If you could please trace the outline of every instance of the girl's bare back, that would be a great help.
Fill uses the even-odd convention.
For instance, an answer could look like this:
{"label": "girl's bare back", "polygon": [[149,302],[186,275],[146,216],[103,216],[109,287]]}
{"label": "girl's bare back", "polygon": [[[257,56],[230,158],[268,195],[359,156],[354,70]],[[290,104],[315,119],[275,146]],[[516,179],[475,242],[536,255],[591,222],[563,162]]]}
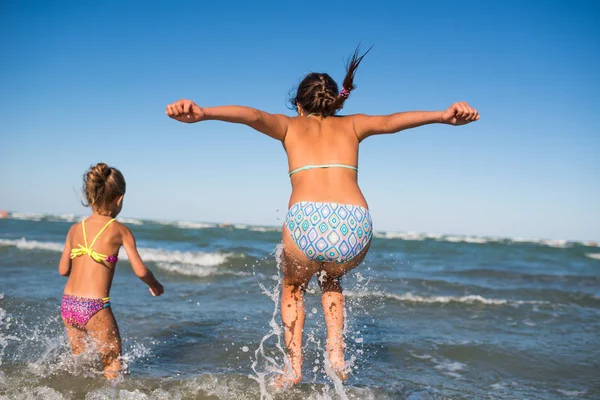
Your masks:
{"label": "girl's bare back", "polygon": [[[100,263],[89,257],[76,257],[71,260],[71,272],[65,287],[65,293],[70,295],[93,298],[109,297],[116,264],[105,261]],[[85,220],[85,238],[84,234],[84,226],[81,222],[72,226],[72,234],[69,240],[71,249],[77,249],[79,245],[85,246],[86,237],[89,245],[111,218],[100,216],[93,216]],[[117,256],[122,243],[122,232],[123,225],[114,220],[98,237],[93,246],[93,250],[101,254]]]}
{"label": "girl's bare back", "polygon": [[[288,155],[288,166],[290,171],[310,165],[316,165],[339,164],[358,168],[358,156],[359,140],[353,129],[353,116],[323,118],[319,116],[308,115],[291,118],[287,133],[283,141],[283,145]],[[292,190],[289,205],[301,200],[344,203],[367,207],[367,203],[357,183],[357,171],[346,168],[313,168],[291,176]]]}

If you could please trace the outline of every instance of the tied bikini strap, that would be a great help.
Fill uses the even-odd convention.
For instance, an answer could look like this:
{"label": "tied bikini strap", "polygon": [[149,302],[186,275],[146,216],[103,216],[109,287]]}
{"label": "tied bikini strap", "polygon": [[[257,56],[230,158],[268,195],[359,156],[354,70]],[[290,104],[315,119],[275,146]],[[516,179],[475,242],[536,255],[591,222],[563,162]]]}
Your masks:
{"label": "tied bikini strap", "polygon": [[82,221],[82,225],[85,247],[78,243],[78,248],[72,249],[70,257],[72,259],[82,255],[87,254],[93,259],[97,262],[101,263],[106,260],[107,260],[108,256],[94,251],[93,247],[95,243],[100,236],[105,230],[115,219],[110,219],[112,220],[108,221],[95,237],[90,245],[88,247],[87,237],[85,227],[85,220]]}

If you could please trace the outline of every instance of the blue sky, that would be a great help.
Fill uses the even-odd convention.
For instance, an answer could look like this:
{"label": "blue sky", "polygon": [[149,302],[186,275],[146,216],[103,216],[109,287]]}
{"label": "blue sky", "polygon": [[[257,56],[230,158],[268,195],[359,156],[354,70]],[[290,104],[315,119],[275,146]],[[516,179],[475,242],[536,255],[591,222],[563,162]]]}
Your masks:
{"label": "blue sky", "polygon": [[369,203],[377,230],[600,240],[600,134],[596,115],[600,107],[600,7],[589,1],[520,1],[448,3],[444,1],[296,2],[182,2],[51,2],[17,1],[0,3],[0,135],[0,210],[84,214],[88,212],[78,203],[82,175],[88,166],[101,160],[122,169],[129,185],[123,216],[129,217],[279,225],[284,217],[290,190],[285,155],[278,142],[242,126],[211,122],[185,126],[164,116],[165,104],[181,98],[191,98],[201,105],[239,104],[292,115],[286,104],[288,93],[308,71],[327,72],[341,82],[345,60],[359,42],[374,47],[358,70],[355,90],[342,113],[385,114],[399,111],[444,109],[455,101],[467,101],[480,111],[481,121],[465,127],[431,126],[366,140],[361,147],[359,181]]}

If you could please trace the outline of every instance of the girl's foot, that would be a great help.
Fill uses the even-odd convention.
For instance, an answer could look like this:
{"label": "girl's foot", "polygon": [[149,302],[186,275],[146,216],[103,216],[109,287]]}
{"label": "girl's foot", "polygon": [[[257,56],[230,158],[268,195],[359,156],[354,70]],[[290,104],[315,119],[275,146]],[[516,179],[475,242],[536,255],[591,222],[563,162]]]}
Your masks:
{"label": "girl's foot", "polygon": [[327,345],[326,349],[330,364],[332,369],[340,380],[344,381],[348,379],[348,373],[344,359],[344,345],[339,346]]}
{"label": "girl's foot", "polygon": [[274,379],[273,384],[278,390],[286,390],[292,387],[292,386],[301,382],[302,378],[301,370],[302,366],[302,359],[296,362],[292,361],[292,368],[287,364],[285,365],[283,373]]}
{"label": "girl's foot", "polygon": [[110,380],[114,380],[120,377],[120,375],[119,371],[109,370],[104,369],[104,375],[105,379]]}

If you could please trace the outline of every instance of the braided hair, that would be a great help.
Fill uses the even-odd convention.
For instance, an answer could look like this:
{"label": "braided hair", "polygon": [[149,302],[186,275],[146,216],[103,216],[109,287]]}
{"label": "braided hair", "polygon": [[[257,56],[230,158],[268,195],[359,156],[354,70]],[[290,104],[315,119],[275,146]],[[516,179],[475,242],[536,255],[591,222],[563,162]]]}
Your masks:
{"label": "braided hair", "polygon": [[363,58],[372,49],[370,48],[361,55],[357,47],[346,66],[346,75],[343,81],[342,89],[340,91],[337,84],[327,73],[310,73],[302,80],[298,87],[296,95],[290,100],[292,104],[292,108],[298,111],[298,106],[307,113],[324,117],[332,116],[342,108],[351,91],[355,89],[354,80],[355,72]]}

